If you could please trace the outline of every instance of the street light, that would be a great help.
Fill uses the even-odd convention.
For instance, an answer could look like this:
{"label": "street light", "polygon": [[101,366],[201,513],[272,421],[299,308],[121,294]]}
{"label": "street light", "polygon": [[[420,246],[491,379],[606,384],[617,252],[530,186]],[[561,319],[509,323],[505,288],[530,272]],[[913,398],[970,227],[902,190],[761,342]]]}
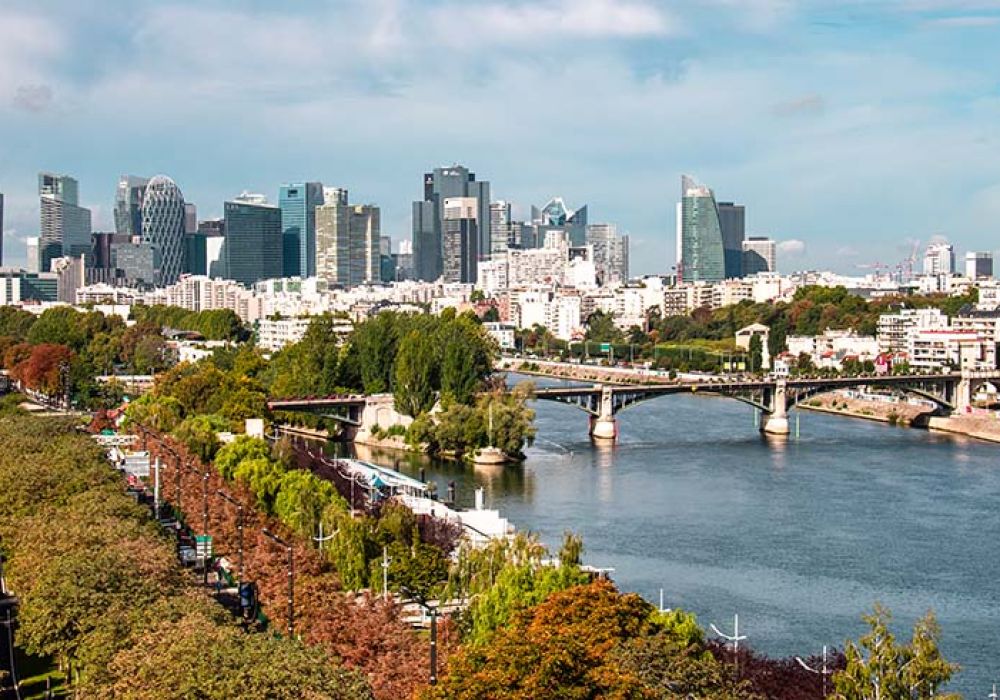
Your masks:
{"label": "street light", "polygon": [[738,614],[734,614],[734,631],[733,635],[728,635],[719,630],[712,622],[710,624],[711,629],[719,636],[733,643],[736,678],[739,679],[739,662],[738,658],[739,642],[746,639],[746,635],[739,635]]}
{"label": "street light", "polygon": [[437,628],[438,606],[433,606],[429,605],[423,596],[419,596],[405,586],[400,586],[400,589],[425,610],[430,613],[431,619],[429,684],[433,686],[437,684]]}
{"label": "street light", "polygon": [[237,579],[238,583],[242,583],[244,574],[244,554],[243,525],[244,527],[243,515],[244,511],[242,503],[233,498],[219,488],[216,493],[225,500],[236,507],[237,511],[238,554],[239,564],[238,575]]}
{"label": "street light", "polygon": [[804,669],[812,673],[821,675],[822,681],[822,691],[821,698],[827,698],[827,676],[831,675],[833,672],[828,669],[828,649],[827,645],[823,645],[822,652],[822,667],[819,669],[815,669],[807,665],[804,660],[797,656],[794,657],[797,663]]}
{"label": "street light", "polygon": [[270,531],[266,528],[262,528],[262,533],[277,544],[285,548],[287,552],[288,560],[288,596],[287,629],[289,638],[293,638],[294,634],[294,567],[293,548],[290,544]]}

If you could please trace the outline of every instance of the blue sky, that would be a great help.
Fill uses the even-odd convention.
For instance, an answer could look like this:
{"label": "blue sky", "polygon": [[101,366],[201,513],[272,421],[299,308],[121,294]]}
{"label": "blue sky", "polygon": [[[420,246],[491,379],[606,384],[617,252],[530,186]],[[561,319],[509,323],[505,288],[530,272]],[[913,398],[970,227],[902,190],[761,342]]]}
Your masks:
{"label": "blue sky", "polygon": [[691,173],[714,188],[717,197],[746,204],[748,232],[780,239],[779,268],[858,270],[860,264],[899,262],[916,242],[944,235],[961,250],[1000,250],[1000,0],[809,1],[805,0],[423,0],[364,0],[276,2],[141,0],[80,3],[73,0],[4,0],[0,9],[0,190],[6,194],[5,264],[23,261],[25,237],[38,234],[36,174],[41,168],[74,174],[98,229],[110,229],[113,192],[119,174],[169,174],[203,217],[220,215],[223,200],[249,188],[275,199],[281,182],[313,178],[350,189],[352,201],[380,204],[384,234],[408,239],[410,202],[421,195],[421,174],[434,166],[462,162],[492,183],[493,197],[512,200],[521,211],[561,194],[571,206],[589,203],[591,220],[612,221],[631,234],[633,273],[667,273],[673,262],[674,209],[681,173]]}

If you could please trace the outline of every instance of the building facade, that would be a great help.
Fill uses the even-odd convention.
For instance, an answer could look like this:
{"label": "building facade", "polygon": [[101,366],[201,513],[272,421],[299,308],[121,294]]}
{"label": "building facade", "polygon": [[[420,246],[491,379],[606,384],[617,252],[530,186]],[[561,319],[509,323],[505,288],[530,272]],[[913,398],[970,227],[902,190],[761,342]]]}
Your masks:
{"label": "building facade", "polygon": [[745,238],[745,206],[731,202],[718,202],[718,209],[719,219],[723,240],[725,275],[726,279],[735,279],[743,276],[743,245]]}
{"label": "building facade", "polygon": [[324,203],[324,188],[321,182],[303,182],[282,185],[279,192],[279,203],[282,221],[284,275],[306,277],[316,275],[316,256],[315,209]]}
{"label": "building facade", "polygon": [[89,255],[91,248],[91,210],[79,206],[78,183],[74,178],[65,175],[43,172],[38,175],[38,188],[40,203],[39,268],[43,272],[49,271],[52,260],[66,255],[70,256]]}
{"label": "building facade", "polygon": [[742,244],[743,265],[742,270],[742,276],[750,276],[764,272],[776,272],[776,242],[768,237],[751,237]]}
{"label": "building facade", "polygon": [[444,199],[443,238],[443,279],[445,283],[475,283],[477,279],[480,241],[478,213],[479,203],[476,197],[453,197]]}
{"label": "building facade", "polygon": [[412,216],[412,234],[415,278],[427,281],[435,281],[443,274],[445,265],[444,242],[444,200],[452,198],[474,198],[477,202],[476,210],[477,236],[476,246],[477,260],[490,254],[492,247],[492,239],[490,227],[490,182],[476,180],[476,175],[462,165],[438,168],[424,175],[424,199],[413,203]]}
{"label": "building facade", "polygon": [[250,286],[258,280],[283,276],[284,271],[281,211],[278,207],[267,204],[264,196],[244,194],[235,199],[224,203],[224,222],[225,234],[220,256],[227,278]]}
{"label": "building facade", "polygon": [[965,276],[974,281],[984,279],[989,279],[993,277],[993,255],[989,252],[967,252],[965,258]]}
{"label": "building facade", "polygon": [[181,191],[174,181],[167,176],[157,175],[150,180],[146,186],[142,204],[141,242],[150,246],[154,251],[154,278],[149,281],[158,286],[165,286],[176,282],[185,269],[185,203]]}
{"label": "building facade", "polygon": [[317,267],[316,276],[330,283],[347,287],[381,282],[380,221],[380,209],[373,205],[350,205],[341,199],[332,203],[326,203],[316,209],[316,243],[317,247],[316,262]]}
{"label": "building facade", "polygon": [[718,209],[711,189],[696,182],[692,177],[685,175],[682,180],[681,225],[681,258],[678,268],[678,276],[685,282],[718,282],[726,278],[725,253],[722,231]]}

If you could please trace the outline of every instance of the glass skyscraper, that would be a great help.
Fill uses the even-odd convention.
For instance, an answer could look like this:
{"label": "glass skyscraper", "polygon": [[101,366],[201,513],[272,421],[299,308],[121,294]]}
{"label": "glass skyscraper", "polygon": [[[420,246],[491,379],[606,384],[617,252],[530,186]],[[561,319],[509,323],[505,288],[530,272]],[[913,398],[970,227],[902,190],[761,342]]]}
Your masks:
{"label": "glass skyscraper", "polygon": [[299,276],[304,278],[316,275],[316,231],[315,208],[324,203],[324,189],[322,183],[317,182],[290,183],[280,187],[279,204],[281,213],[283,249],[283,273],[285,277]]}
{"label": "glass skyscraper", "polygon": [[722,229],[717,205],[712,190],[696,181],[691,176],[683,175],[682,181],[681,224],[681,260],[679,265],[678,276],[685,282],[694,282],[698,281],[717,282],[726,278],[725,256]]}
{"label": "glass skyscraper", "polygon": [[73,177],[44,172],[38,176],[40,205],[39,270],[47,273],[53,259],[64,256],[91,255],[91,210],[79,206],[78,183]]}
{"label": "glass skyscraper", "polygon": [[373,205],[349,205],[345,197],[324,204],[316,209],[317,276],[329,282],[347,287],[380,282],[382,278],[380,246],[380,209]]}
{"label": "glass skyscraper", "polygon": [[142,204],[149,178],[127,175],[122,175],[119,181],[116,192],[114,215],[116,234],[132,237],[141,235],[142,223]]}
{"label": "glass skyscraper", "polygon": [[220,256],[224,265],[226,277],[250,286],[260,280],[279,278],[283,276],[283,243],[281,210],[275,206],[267,204],[264,196],[244,194],[234,200],[224,202],[224,242]]}
{"label": "glass skyscraper", "polygon": [[184,270],[185,252],[185,203],[181,191],[173,180],[167,176],[157,175],[150,180],[146,186],[142,204],[142,216],[141,241],[155,249],[154,263],[155,269],[153,283],[159,286],[167,286],[176,282]]}
{"label": "glass skyscraper", "polygon": [[717,206],[723,240],[725,264],[725,277],[735,279],[743,276],[742,264],[743,244],[745,237],[745,206],[729,202],[719,202]]}

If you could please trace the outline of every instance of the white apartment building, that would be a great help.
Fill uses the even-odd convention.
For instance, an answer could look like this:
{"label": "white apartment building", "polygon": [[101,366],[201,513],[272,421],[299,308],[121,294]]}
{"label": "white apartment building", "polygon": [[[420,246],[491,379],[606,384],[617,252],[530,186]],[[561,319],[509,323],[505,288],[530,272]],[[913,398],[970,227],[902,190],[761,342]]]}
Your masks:
{"label": "white apartment building", "polygon": [[973,330],[939,329],[914,329],[910,334],[907,350],[910,367],[920,371],[936,371],[961,368],[975,370],[987,370],[996,368],[996,344],[987,342],[979,333]]}
{"label": "white apartment building", "polygon": [[948,243],[930,243],[926,249],[923,261],[923,271],[925,275],[933,276],[942,275],[949,275],[955,272],[955,260],[954,249],[952,245]]}
{"label": "white apartment building", "polygon": [[896,313],[880,315],[877,330],[879,352],[894,352],[907,350],[911,331],[916,330],[940,330],[949,328],[948,318],[938,309],[932,308],[924,309],[903,309]]}
{"label": "white apartment building", "polygon": [[79,305],[88,304],[109,304],[130,306],[143,296],[141,291],[126,287],[117,287],[102,283],[77,288],[75,295],[75,304]]}
{"label": "white apartment building", "polygon": [[503,351],[516,349],[516,339],[515,334],[516,328],[514,325],[500,322],[484,322],[483,327],[492,338],[496,341],[499,348]]}
{"label": "white apartment building", "polygon": [[796,357],[803,353],[808,354],[815,366],[839,369],[845,357],[855,357],[860,361],[874,361],[880,352],[878,340],[873,336],[860,336],[852,330],[834,330],[828,329],[818,336],[787,336],[786,343],[789,352]]}
{"label": "white apartment building", "polygon": [[148,305],[161,304],[180,307],[193,311],[216,309],[231,309],[246,323],[251,323],[263,317],[263,298],[236,282],[229,280],[215,280],[205,276],[182,275],[178,282],[165,288],[155,290],[144,295],[143,302]]}
{"label": "white apartment building", "polygon": [[309,316],[303,317],[282,318],[266,317],[259,320],[258,327],[258,346],[267,351],[277,351],[288,345],[299,342],[304,336],[312,320]]}

